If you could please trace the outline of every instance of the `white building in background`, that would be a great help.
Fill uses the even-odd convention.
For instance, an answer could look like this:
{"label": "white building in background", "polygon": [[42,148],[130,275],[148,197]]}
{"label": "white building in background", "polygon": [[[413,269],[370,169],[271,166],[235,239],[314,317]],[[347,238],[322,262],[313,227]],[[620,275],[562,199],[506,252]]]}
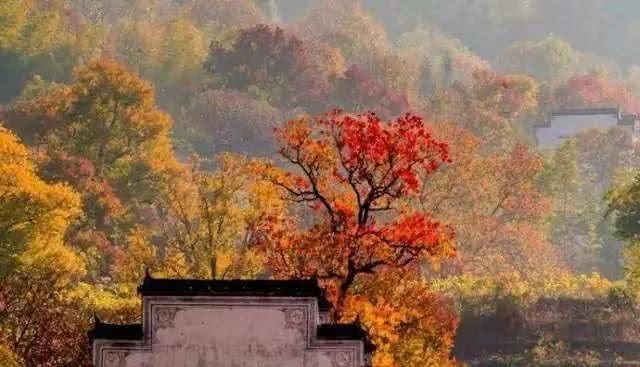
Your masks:
{"label": "white building in background", "polygon": [[329,305],[315,280],[286,281],[270,280],[182,280],[154,279],[147,276],[139,289],[143,306],[142,323],[130,325],[105,324],[97,320],[91,335],[93,362],[96,367],[360,367],[370,366],[370,353],[373,348],[363,330],[356,324],[333,324],[328,321]]}
{"label": "white building in background", "polygon": [[546,121],[535,126],[535,132],[538,147],[542,149],[554,148],[562,144],[562,142],[580,132],[591,129],[596,128],[604,129],[616,126],[627,128],[633,133],[635,138],[640,130],[640,117],[636,114],[625,114],[618,108],[593,108],[589,109],[569,109],[552,111]]}

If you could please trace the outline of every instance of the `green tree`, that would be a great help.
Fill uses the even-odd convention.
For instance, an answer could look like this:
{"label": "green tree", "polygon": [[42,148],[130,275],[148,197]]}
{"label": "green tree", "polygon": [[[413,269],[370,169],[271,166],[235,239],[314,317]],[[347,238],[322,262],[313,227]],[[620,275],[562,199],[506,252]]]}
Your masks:
{"label": "green tree", "polygon": [[[433,27],[420,24],[409,32],[403,33],[398,41],[398,48],[397,52],[403,59],[419,63],[417,67],[423,70],[423,79],[427,70],[433,83],[439,88],[448,88],[453,81],[470,82],[474,71],[490,68],[489,64],[466,47],[460,40],[448,37]],[[429,93],[422,93],[424,97],[429,97]],[[432,89],[427,87],[427,91]]]}
{"label": "green tree", "polygon": [[4,49],[15,46],[20,37],[22,29],[26,22],[28,11],[29,10],[26,2],[19,0],[8,0],[0,4],[0,49]]}
{"label": "green tree", "polygon": [[202,67],[207,55],[207,46],[204,35],[196,26],[187,19],[175,19],[168,23],[164,31],[162,47],[158,56],[160,65],[159,74],[153,78],[162,84],[176,84],[181,85],[193,80],[195,76],[204,71]]}
{"label": "green tree", "polygon": [[541,190],[552,199],[553,209],[548,219],[549,237],[565,261],[573,270],[585,273],[597,271],[613,279],[621,278],[622,272],[620,262],[622,255],[622,243],[614,235],[613,217],[605,217],[607,210],[607,203],[603,198],[612,185],[617,186],[621,178],[630,175],[636,168],[637,147],[633,141],[630,132],[623,128],[616,127],[605,130],[592,129],[579,134],[568,140],[554,151],[547,154],[545,161],[545,170],[537,177]]}
{"label": "green tree", "polygon": [[0,79],[4,80],[0,91],[0,101],[6,101],[17,95],[28,77],[36,72],[49,80],[66,81],[70,75],[70,71],[77,62],[94,54],[97,48],[100,30],[86,25],[73,23],[73,9],[68,8],[62,1],[53,1],[46,5],[37,1],[19,0],[11,0],[0,4],[0,59]]}
{"label": "green tree", "polygon": [[589,207],[583,192],[583,183],[579,163],[576,141],[572,139],[564,143],[545,160],[545,168],[538,178],[542,190],[552,201],[552,210],[548,218],[549,234],[549,240],[555,245],[565,262],[574,266],[576,270],[583,272],[593,270],[588,266],[593,266],[597,258],[597,254],[594,250],[593,232],[595,229],[590,221],[591,216],[587,216]]}
{"label": "green tree", "polygon": [[551,35],[544,39],[536,42],[529,41],[517,42],[509,46],[502,57],[501,62],[502,66],[506,71],[514,73],[523,73],[532,76],[541,81],[557,81],[570,76],[576,67],[580,57],[579,52],[575,51],[569,43],[555,36]]}
{"label": "green tree", "polygon": [[617,185],[607,194],[609,214],[614,214],[615,221],[616,235],[620,238],[625,241],[624,258],[625,277],[630,287],[636,291],[640,290],[640,213],[637,208],[640,202],[640,179],[637,175],[631,181]]}
{"label": "green tree", "polygon": [[[197,76],[204,72],[202,68],[207,52],[205,37],[202,31],[187,18],[177,18],[161,22],[153,18],[133,19],[126,19],[114,25],[115,38],[114,43],[116,59],[132,70],[146,78],[151,80],[163,90],[168,89],[175,89],[179,90],[194,82]],[[176,94],[166,90],[166,94]]]}

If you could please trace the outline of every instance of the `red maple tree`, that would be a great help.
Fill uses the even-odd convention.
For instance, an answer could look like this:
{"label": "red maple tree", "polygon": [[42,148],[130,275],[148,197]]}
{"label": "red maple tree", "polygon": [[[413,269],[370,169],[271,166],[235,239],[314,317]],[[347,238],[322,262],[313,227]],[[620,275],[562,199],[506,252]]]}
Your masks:
{"label": "red maple tree", "polygon": [[266,252],[268,261],[276,277],[317,277],[326,287],[330,299],[334,302],[336,315],[340,315],[346,297],[356,284],[359,276],[376,274],[385,269],[417,269],[422,260],[454,256],[453,231],[426,213],[412,210],[405,203],[410,196],[418,194],[420,189],[420,172],[430,174],[449,161],[448,144],[434,138],[420,116],[406,114],[392,121],[384,122],[372,112],[354,116],[335,111],[320,117],[304,117],[290,121],[276,131],[281,146],[280,153],[293,170],[285,172],[270,171],[268,179],[283,190],[290,201],[302,204],[303,212],[287,222],[272,221],[266,233]]}

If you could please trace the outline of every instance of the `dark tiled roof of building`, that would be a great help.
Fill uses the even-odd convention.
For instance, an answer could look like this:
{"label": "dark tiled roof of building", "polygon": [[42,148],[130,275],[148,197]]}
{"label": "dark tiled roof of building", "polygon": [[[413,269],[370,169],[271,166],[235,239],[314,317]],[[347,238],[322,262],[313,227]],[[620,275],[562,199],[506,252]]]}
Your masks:
{"label": "dark tiled roof of building", "polygon": [[362,340],[365,344],[365,351],[371,351],[375,349],[367,334],[359,323],[351,323],[349,324],[323,324],[318,326],[317,333],[317,338],[320,340]]}
{"label": "dark tiled roof of building", "polygon": [[364,338],[367,336],[363,329],[357,324],[353,323],[349,324],[323,324],[318,326],[318,339],[345,340],[355,340]]}
{"label": "dark tiled roof of building", "polygon": [[598,115],[617,116],[618,120],[622,120],[622,113],[619,107],[607,107],[605,108],[591,108],[569,109],[562,109],[554,110],[550,111],[546,120],[537,122],[534,125],[534,127],[539,128],[546,128],[551,127],[551,122],[555,117],[568,116],[581,116]]}
{"label": "dark tiled roof of building", "polygon": [[324,296],[322,290],[319,286],[317,280],[312,279],[306,280],[211,280],[189,279],[155,279],[147,275],[144,280],[143,284],[138,287],[138,292],[144,296],[249,296],[272,297],[317,297],[320,311],[326,311],[330,309],[330,305]]}
{"label": "dark tiled roof of building", "polygon": [[[143,282],[138,288],[139,293],[144,296],[252,296],[275,297],[314,297],[318,299],[320,311],[328,311],[330,306],[316,280],[311,279],[307,280],[207,280],[185,279],[155,279],[147,274]],[[94,328],[89,334],[91,340],[97,339],[116,340],[143,340],[143,328],[141,324],[111,324],[105,323],[96,318]],[[358,323],[350,324],[326,324],[318,326],[317,335],[318,340],[363,340],[367,350],[373,350],[373,346],[370,342],[366,333]]]}
{"label": "dark tiled roof of building", "polygon": [[141,340],[143,337],[143,329],[141,324],[111,324],[105,323],[96,318],[95,317],[94,327],[89,334],[89,338],[92,340],[96,339],[117,340]]}
{"label": "dark tiled roof of building", "polygon": [[[89,337],[92,341],[96,339],[107,340],[111,340],[130,341],[143,339],[143,328],[141,324],[112,324],[104,323],[95,317],[94,328],[89,332]],[[373,351],[375,348],[371,342],[367,334],[358,323],[352,323],[350,324],[323,324],[318,326],[317,335],[317,340],[362,340],[365,345],[365,351]]]}
{"label": "dark tiled roof of building", "polygon": [[608,107],[606,108],[592,108],[570,109],[564,109],[554,110],[550,112],[550,116],[580,115],[617,115],[622,111],[617,107]]}

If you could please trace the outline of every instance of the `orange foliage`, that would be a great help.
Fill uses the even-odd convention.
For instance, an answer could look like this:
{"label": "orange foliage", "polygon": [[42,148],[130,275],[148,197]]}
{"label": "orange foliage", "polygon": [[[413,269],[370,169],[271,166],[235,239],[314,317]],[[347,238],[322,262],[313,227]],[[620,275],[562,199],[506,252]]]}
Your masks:
{"label": "orange foliage", "polygon": [[455,366],[455,361],[450,360],[449,351],[453,345],[458,322],[457,317],[448,301],[430,289],[428,285],[413,272],[401,271],[385,271],[366,281],[364,294],[351,296],[347,299],[343,321],[358,320],[368,332],[372,342],[377,346],[373,361],[375,367],[408,366]]}
{"label": "orange foliage", "polygon": [[[450,227],[436,220],[428,213],[411,209],[403,200],[419,194],[421,185],[420,173],[428,175],[439,169],[442,164],[449,162],[449,145],[433,137],[421,117],[409,114],[385,123],[374,114],[349,115],[336,111],[325,116],[292,120],[276,132],[282,146],[280,153],[297,172],[282,172],[265,168],[265,177],[281,190],[290,201],[301,205],[298,219],[272,220],[265,227],[264,248],[268,264],[277,278],[317,277],[321,282],[334,306],[334,317],[348,319],[359,313],[365,318],[379,346],[387,350],[377,354],[377,358],[389,360],[377,366],[391,366],[400,363],[404,339],[400,341],[400,335],[422,332],[421,324],[439,323],[434,340],[422,336],[425,347],[414,352],[422,358],[438,354],[446,361],[455,323],[452,316],[420,280],[420,266],[424,260],[436,261],[454,256],[453,233]],[[376,315],[388,315],[391,309],[398,319],[381,326],[390,330],[388,335],[376,326]],[[403,288],[391,289],[403,279],[410,279]],[[426,308],[415,307],[411,302],[423,302]]]}
{"label": "orange foliage", "polygon": [[482,139],[485,147],[491,147],[495,150],[512,146],[516,136],[515,131],[515,122],[530,113],[535,112],[538,106],[538,86],[535,80],[523,75],[504,75],[486,70],[479,70],[473,73],[473,80],[469,83],[456,82],[451,86],[435,96],[432,102],[432,112],[436,120],[450,122],[455,122]]}
{"label": "orange foliage", "polygon": [[497,270],[529,273],[552,261],[551,247],[545,237],[543,223],[550,210],[550,201],[537,189],[535,179],[543,168],[541,157],[520,144],[505,152],[493,152],[483,153],[480,139],[467,131],[452,124],[438,124],[437,135],[451,142],[452,163],[427,178],[420,194],[419,207],[446,221],[456,229],[456,242],[459,255],[451,271],[465,271],[483,274],[493,273]]}
{"label": "orange foliage", "polygon": [[640,100],[628,89],[624,85],[603,76],[588,74],[572,77],[555,90],[552,103],[557,107],[564,108],[613,107],[619,106],[627,112],[631,112],[636,113],[640,112]]}

